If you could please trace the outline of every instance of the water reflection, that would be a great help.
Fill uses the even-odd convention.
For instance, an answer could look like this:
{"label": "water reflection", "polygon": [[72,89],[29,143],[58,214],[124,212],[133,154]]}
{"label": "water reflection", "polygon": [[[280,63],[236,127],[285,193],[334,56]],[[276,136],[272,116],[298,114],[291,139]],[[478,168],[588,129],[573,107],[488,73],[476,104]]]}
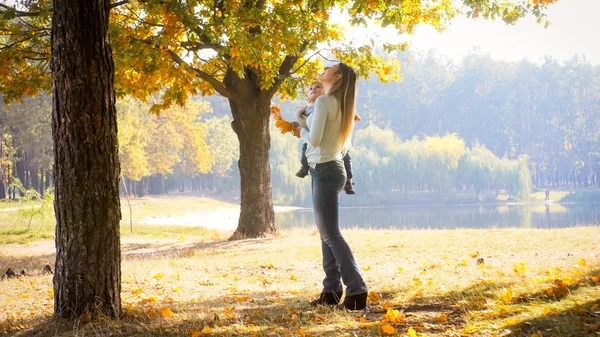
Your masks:
{"label": "water reflection", "polygon": [[[440,229],[471,228],[557,228],[600,224],[600,204],[537,204],[531,205],[496,206],[454,206],[450,207],[436,206],[380,207],[345,207],[341,209],[340,219],[341,227],[381,228]],[[295,211],[277,214],[277,222],[280,228],[305,227],[314,226],[314,216],[311,208]]]}

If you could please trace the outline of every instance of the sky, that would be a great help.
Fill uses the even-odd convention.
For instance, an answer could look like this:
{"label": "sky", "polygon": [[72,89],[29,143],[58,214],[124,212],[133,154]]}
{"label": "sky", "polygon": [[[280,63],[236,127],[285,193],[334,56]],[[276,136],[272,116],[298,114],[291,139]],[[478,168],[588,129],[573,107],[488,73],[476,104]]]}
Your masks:
{"label": "sky", "polygon": [[409,51],[425,51],[434,50],[455,60],[460,60],[463,56],[477,48],[478,52],[488,54],[493,58],[501,60],[514,61],[526,58],[533,62],[542,62],[545,55],[549,55],[556,59],[564,61],[571,58],[576,54],[584,55],[589,62],[600,65],[600,0],[560,0],[549,7],[547,14],[552,25],[546,29],[537,23],[533,17],[522,19],[515,25],[508,25],[501,21],[492,22],[481,19],[470,19],[462,17],[456,17],[447,31],[440,34],[428,26],[419,27],[413,36],[399,36],[396,32],[375,27],[348,30],[350,36],[366,36],[376,34],[385,41],[397,42],[410,41]]}

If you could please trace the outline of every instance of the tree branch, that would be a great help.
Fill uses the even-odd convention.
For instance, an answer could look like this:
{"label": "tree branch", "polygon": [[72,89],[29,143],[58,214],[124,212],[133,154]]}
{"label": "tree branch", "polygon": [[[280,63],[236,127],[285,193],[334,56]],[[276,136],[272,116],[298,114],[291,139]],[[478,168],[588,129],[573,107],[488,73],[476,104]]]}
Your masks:
{"label": "tree branch", "polygon": [[177,54],[171,50],[167,48],[167,52],[176,63],[182,66],[188,67],[198,75],[202,79],[209,83],[218,93],[227,98],[233,98],[234,95],[219,81],[211,75],[201,70],[190,65],[186,62]]}
{"label": "tree branch", "polygon": [[[298,60],[300,56],[287,55],[281,64],[279,69],[278,76],[275,80],[271,88],[268,90],[266,92],[269,98],[273,96],[277,91],[285,79],[291,75],[291,70]],[[298,54],[303,54],[307,47],[308,49],[309,44],[308,40],[305,40],[298,50]]]}
{"label": "tree branch", "polygon": [[9,11],[14,11],[16,17],[35,17],[39,16],[42,12],[28,12],[16,10],[16,9],[3,4],[0,4],[0,8],[4,8],[5,9],[4,11],[0,11],[0,15],[1,15]]}

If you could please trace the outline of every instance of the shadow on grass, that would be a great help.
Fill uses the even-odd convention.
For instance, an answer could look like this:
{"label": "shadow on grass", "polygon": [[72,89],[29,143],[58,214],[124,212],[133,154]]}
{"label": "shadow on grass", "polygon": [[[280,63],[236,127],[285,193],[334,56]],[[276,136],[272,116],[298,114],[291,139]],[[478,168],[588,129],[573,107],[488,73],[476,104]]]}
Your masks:
{"label": "shadow on grass", "polygon": [[232,241],[216,241],[199,243],[183,244],[159,244],[161,243],[125,244],[121,246],[122,257],[129,259],[149,259],[156,258],[189,256],[197,252],[204,252],[219,249],[226,249],[232,247],[252,247],[262,243],[267,243],[275,239],[275,237],[268,237],[264,238],[250,239]]}
{"label": "shadow on grass", "polygon": [[[380,323],[383,313],[376,305],[364,311],[353,313],[342,310],[323,307],[312,308],[307,294],[280,293],[263,291],[238,294],[228,294],[208,300],[192,300],[184,302],[165,301],[147,304],[140,302],[125,306],[120,320],[102,320],[86,324],[78,322],[51,319],[46,317],[32,330],[14,332],[11,336],[190,336],[192,331],[201,331],[206,327],[210,328],[212,336],[318,336],[329,337],[345,335],[356,336],[381,336]],[[463,289],[438,296],[414,297],[394,309],[400,310],[407,316],[403,323],[395,325],[398,334],[406,334],[410,327],[429,336],[486,336],[494,333],[513,337],[530,336],[535,333],[545,336],[597,336],[600,320],[600,299],[593,299],[575,306],[569,305],[563,310],[546,312],[538,317],[528,316],[512,323],[502,323],[499,317],[487,319],[489,325],[496,324],[496,332],[464,332],[473,316],[483,316],[486,300],[497,300],[498,291],[508,285],[500,283],[489,283],[468,286]],[[595,270],[582,277],[575,291],[599,286],[589,278],[600,275],[600,270]],[[175,313],[171,318],[160,317],[160,308],[169,308]],[[515,300],[511,305],[531,308],[537,305],[533,302],[520,302]],[[384,293],[382,302],[394,293]],[[570,299],[566,297],[553,299],[557,302]],[[15,322],[20,325],[32,321],[28,321]]]}

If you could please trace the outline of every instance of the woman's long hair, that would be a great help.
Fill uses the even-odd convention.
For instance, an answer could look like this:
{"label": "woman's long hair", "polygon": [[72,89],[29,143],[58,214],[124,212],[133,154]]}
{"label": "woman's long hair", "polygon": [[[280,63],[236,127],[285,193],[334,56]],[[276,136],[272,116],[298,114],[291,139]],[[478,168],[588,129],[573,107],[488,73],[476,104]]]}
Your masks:
{"label": "woman's long hair", "polygon": [[338,138],[338,142],[343,145],[344,145],[350,136],[354,127],[355,109],[356,83],[356,73],[351,67],[343,63],[339,63],[338,72],[342,75],[340,80],[333,84],[327,95],[335,97],[340,107],[342,123]]}

